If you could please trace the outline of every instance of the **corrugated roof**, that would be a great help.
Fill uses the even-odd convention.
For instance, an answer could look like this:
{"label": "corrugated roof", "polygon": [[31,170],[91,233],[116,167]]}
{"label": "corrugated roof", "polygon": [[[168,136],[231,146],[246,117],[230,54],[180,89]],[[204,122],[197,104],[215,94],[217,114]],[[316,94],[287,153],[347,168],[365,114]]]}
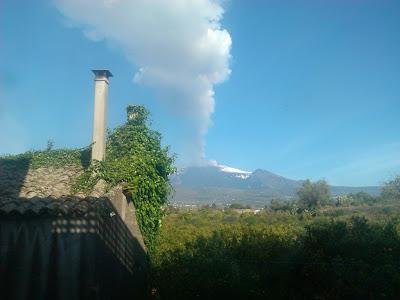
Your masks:
{"label": "corrugated roof", "polygon": [[82,198],[74,196],[64,196],[59,198],[41,198],[37,197],[31,198],[16,198],[0,199],[0,215],[44,215],[54,216],[65,215],[77,215],[81,216],[86,215],[92,212],[98,212],[100,211],[109,212],[113,210],[108,198],[104,197],[88,197]]}

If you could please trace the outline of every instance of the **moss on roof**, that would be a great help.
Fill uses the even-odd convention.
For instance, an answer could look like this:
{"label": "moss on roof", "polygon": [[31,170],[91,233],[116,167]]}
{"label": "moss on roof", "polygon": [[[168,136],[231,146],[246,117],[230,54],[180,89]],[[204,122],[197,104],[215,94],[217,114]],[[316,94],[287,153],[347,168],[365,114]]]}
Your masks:
{"label": "moss on roof", "polygon": [[85,168],[89,166],[90,162],[90,154],[91,148],[87,146],[86,148],[76,149],[60,149],[40,151],[28,151],[24,153],[15,155],[8,155],[0,156],[0,166],[11,166],[24,168],[28,167],[34,169],[42,167],[61,167],[67,165],[74,165],[81,166]]}

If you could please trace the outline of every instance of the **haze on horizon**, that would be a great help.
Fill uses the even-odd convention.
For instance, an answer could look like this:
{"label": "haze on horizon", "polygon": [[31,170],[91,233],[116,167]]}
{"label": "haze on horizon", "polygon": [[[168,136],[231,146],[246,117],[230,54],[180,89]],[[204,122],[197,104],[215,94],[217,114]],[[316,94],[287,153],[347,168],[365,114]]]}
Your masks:
{"label": "haze on horizon", "polygon": [[0,6],[0,154],[13,153],[45,148],[48,139],[53,139],[57,147],[82,147],[90,144],[93,100],[93,77],[90,70],[97,67],[108,67],[115,75],[110,84],[109,113],[109,128],[124,122],[126,105],[130,103],[144,104],[152,112],[153,126],[163,134],[164,140],[178,155],[178,166],[197,164],[219,164],[248,171],[261,168],[292,179],[324,178],[334,185],[378,185],[400,172],[400,147],[398,118],[400,111],[400,4],[397,0],[372,1],[350,1],[338,0],[326,2],[309,0],[259,1],[170,0],[167,6],[164,1],[126,0],[80,1],[49,0],[27,1],[3,0]]}

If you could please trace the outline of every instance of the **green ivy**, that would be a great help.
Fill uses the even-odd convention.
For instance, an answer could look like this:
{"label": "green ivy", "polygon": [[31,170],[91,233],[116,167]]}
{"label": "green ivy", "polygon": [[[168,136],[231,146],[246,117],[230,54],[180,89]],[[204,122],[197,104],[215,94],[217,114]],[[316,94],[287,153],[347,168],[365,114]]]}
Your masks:
{"label": "green ivy", "polygon": [[108,133],[106,152],[106,160],[101,162],[95,161],[77,180],[73,188],[75,192],[79,191],[89,193],[100,179],[106,181],[108,190],[118,185],[122,185],[125,192],[129,194],[135,206],[137,219],[147,247],[151,250],[158,233],[164,213],[163,208],[172,189],[167,177],[176,170],[173,166],[174,156],[169,155],[169,147],[161,147],[161,133],[148,128],[148,120],[149,112],[142,106],[132,106],[127,107],[127,122],[123,125],[116,128]]}
{"label": "green ivy", "polygon": [[4,165],[12,165],[18,167],[28,167],[32,169],[37,169],[43,167],[62,167],[67,165],[88,166],[90,162],[90,146],[82,149],[59,149],[53,150],[49,149],[44,151],[28,151],[24,153],[16,155],[7,155],[0,157],[0,163]]}

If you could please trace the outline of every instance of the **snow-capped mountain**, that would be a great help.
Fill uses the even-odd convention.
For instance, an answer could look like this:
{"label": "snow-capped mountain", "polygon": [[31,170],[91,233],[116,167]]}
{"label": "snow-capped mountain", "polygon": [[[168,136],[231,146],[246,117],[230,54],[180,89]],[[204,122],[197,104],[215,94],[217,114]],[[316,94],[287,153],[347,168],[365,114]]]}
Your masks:
{"label": "snow-capped mountain", "polygon": [[[254,206],[263,206],[269,203],[272,198],[291,198],[295,196],[298,189],[302,186],[303,180],[295,180],[280,176],[266,170],[258,169],[252,172],[242,170],[232,167],[216,164],[206,166],[185,168],[180,170],[170,178],[175,190],[172,202],[192,204],[217,203],[224,204],[235,202],[250,204]],[[353,192],[365,191],[374,194],[379,194],[380,187],[344,187],[332,186],[332,194],[337,195]]]}
{"label": "snow-capped mountain", "polygon": [[240,170],[240,169],[235,168],[223,165],[217,165],[217,166],[220,170],[221,171],[227,173],[233,174],[236,178],[245,179],[249,177],[252,172]]}
{"label": "snow-capped mountain", "polygon": [[233,187],[242,186],[244,180],[248,178],[252,173],[233,168],[221,165],[217,165],[215,166],[189,167],[181,170],[176,174],[171,177],[172,182],[174,186],[197,187]]}

